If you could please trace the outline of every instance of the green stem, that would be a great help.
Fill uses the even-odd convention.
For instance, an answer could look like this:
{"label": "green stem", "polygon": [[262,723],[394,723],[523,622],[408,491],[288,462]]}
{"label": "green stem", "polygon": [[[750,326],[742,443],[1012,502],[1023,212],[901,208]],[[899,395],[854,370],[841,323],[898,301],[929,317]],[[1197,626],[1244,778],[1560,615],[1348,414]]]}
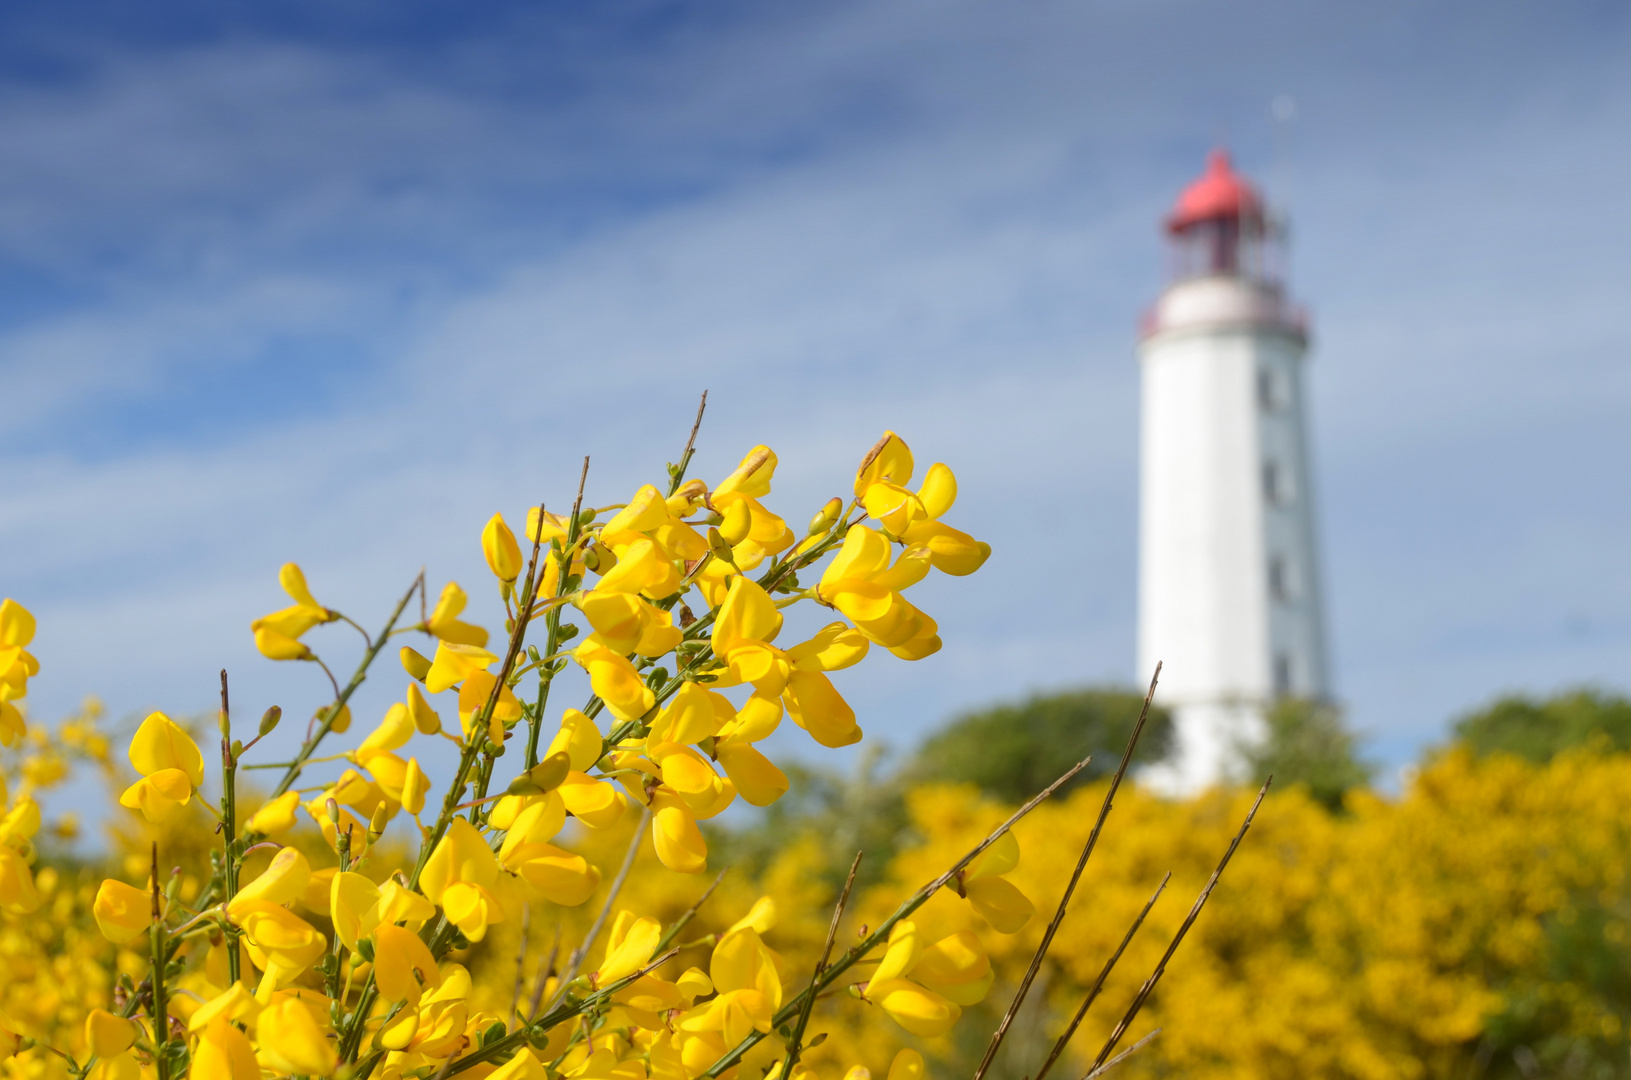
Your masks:
{"label": "green stem", "polygon": [[373,639],[351,679],[324,713],[322,722],[317,731],[305,741],[285,774],[272,793],[273,798],[284,794],[298,779],[307,761],[331,728],[350,698],[366,679],[368,669],[388,641],[392,630],[416,590],[423,589],[422,574],[404,595],[379,635]]}
{"label": "green stem", "polygon": [[[224,668],[221,672],[221,706],[219,716],[223,773],[222,817],[223,849],[223,905],[230,904],[238,889],[239,864],[236,849],[236,806],[235,775],[237,762],[232,750],[230,711],[227,674]],[[225,935],[229,983],[236,984],[240,978],[240,958],[237,933],[229,927]]]}
{"label": "green stem", "polygon": [[155,1050],[154,1059],[158,1080],[169,1080],[169,1065],[167,1053],[168,1033],[168,1021],[164,974],[167,963],[163,910],[159,885],[159,868],[156,840],[151,846],[151,864],[152,886],[150,939],[152,952],[151,1003],[150,1015]]}

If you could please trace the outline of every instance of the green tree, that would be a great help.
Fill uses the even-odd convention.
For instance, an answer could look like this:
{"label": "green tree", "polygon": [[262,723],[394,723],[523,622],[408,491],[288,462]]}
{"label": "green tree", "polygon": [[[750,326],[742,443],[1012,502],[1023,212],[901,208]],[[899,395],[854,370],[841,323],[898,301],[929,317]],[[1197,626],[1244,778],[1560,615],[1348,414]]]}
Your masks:
{"label": "green tree", "polygon": [[[1093,762],[1074,779],[1073,786],[1114,771],[1143,706],[1143,695],[1123,690],[1094,688],[1031,697],[1022,703],[997,705],[962,715],[926,741],[906,770],[906,778],[914,783],[933,780],[974,783],[991,796],[1010,803],[1019,803],[1035,794],[1089,754]],[[1165,710],[1154,708],[1134,761],[1146,764],[1164,758],[1170,746],[1170,719]]]}
{"label": "green tree", "polygon": [[1464,716],[1454,724],[1454,736],[1480,756],[1504,751],[1537,763],[1545,763],[1562,750],[1599,737],[1603,738],[1607,747],[1620,752],[1631,748],[1631,700],[1594,689],[1580,689],[1541,700],[1519,695],[1504,696],[1482,710]]}
{"label": "green tree", "polygon": [[1340,709],[1330,703],[1299,699],[1283,699],[1267,715],[1267,738],[1261,745],[1242,748],[1247,780],[1256,784],[1272,774],[1277,785],[1306,784],[1311,795],[1332,809],[1340,808],[1345,791],[1369,783],[1375,768],[1358,757],[1355,735],[1346,727]]}

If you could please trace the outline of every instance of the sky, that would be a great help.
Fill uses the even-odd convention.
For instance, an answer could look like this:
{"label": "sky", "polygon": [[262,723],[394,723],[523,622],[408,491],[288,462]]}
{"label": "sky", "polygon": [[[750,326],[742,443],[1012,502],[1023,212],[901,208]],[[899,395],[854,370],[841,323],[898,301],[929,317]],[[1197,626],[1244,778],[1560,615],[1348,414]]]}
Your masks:
{"label": "sky", "polygon": [[[701,390],[710,392],[695,470],[715,482],[759,441],[780,454],[773,507],[797,524],[847,485],[856,461],[886,427],[958,473],[962,496],[948,520],[992,543],[995,555],[976,577],[926,582],[913,597],[941,623],[944,651],[916,664],[881,658],[839,678],[870,738],[904,750],[960,709],[1079,683],[1142,684],[1134,665],[1138,315],[1164,285],[1159,219],[1214,145],[1225,144],[1292,219],[1291,285],[1314,315],[1310,415],[1336,691],[1370,756],[1392,770],[1443,738],[1452,719],[1503,692],[1631,684],[1631,517],[1623,474],[1631,445],[1631,223],[1631,8],[1612,3],[1259,3],[898,0],[761,3],[119,3],[18,1],[0,19],[0,588],[39,616],[32,712],[56,717],[93,692],[118,716],[211,710],[219,668],[230,669],[240,714],[273,703],[304,717],[326,700],[320,672],[258,658],[246,624],[280,605],[277,566],[299,561],[321,601],[375,627],[418,572],[470,588],[475,621],[499,622],[478,539],[487,516],[567,503],[587,453],[590,503],[619,503],[679,453]],[[366,723],[402,694],[406,678],[387,662],[356,699]],[[314,631],[313,646],[348,672],[361,640],[342,626]]]}

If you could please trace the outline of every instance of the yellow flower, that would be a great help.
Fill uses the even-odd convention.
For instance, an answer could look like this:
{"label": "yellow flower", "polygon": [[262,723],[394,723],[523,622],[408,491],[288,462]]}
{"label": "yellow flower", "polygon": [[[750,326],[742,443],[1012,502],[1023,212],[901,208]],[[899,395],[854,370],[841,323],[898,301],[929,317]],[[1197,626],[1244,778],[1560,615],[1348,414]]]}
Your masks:
{"label": "yellow flower", "polygon": [[902,1048],[894,1057],[887,1075],[887,1080],[926,1080],[926,1064],[921,1052],[908,1048]]}
{"label": "yellow flower", "polygon": [[695,743],[719,733],[724,725],[735,718],[735,710],[723,696],[708,690],[696,683],[687,681],[675,692],[653,722],[648,741],[687,744]]}
{"label": "yellow flower", "polygon": [[557,790],[526,798],[512,797],[515,805],[525,804],[501,826],[508,831],[498,854],[501,865],[524,881],[536,895],[561,906],[575,906],[586,901],[602,881],[599,870],[583,858],[547,843],[564,827],[566,806]]}
{"label": "yellow flower", "polygon": [[220,1021],[252,1021],[261,1012],[261,1006],[243,983],[235,982],[224,991],[198,1008],[188,1019],[188,1031],[197,1034]]}
{"label": "yellow flower", "polygon": [[427,792],[431,785],[420,767],[417,758],[410,758],[404,774],[400,798],[402,807],[410,814],[417,815],[423,810]]}
{"label": "yellow flower", "polygon": [[934,1037],[948,1032],[961,1015],[961,1009],[955,1002],[905,977],[911,974],[922,953],[918,929],[912,920],[903,920],[892,929],[885,955],[865,987],[865,996],[909,1032],[924,1037]]}
{"label": "yellow flower", "polygon": [[1008,934],[1016,933],[1026,925],[1034,913],[1034,905],[1017,887],[1003,877],[1018,865],[1020,853],[1017,839],[1011,831],[1005,833],[965,869],[961,877],[961,891],[974,909],[998,932]]}
{"label": "yellow flower", "polygon": [[[485,629],[460,621],[457,617],[466,607],[468,600],[467,596],[457,583],[449,582],[444,588],[425,625],[431,634],[446,644],[473,646],[479,649],[485,646],[488,640],[488,633]],[[439,692],[438,688],[432,687],[432,692]]]}
{"label": "yellow flower", "polygon": [[655,810],[652,825],[653,840],[656,853],[664,865],[677,872],[690,874],[699,873],[706,869],[707,846],[699,830],[694,812],[676,796],[664,798],[661,789],[653,795],[652,805]]}
{"label": "yellow flower", "polygon": [[734,1046],[755,1030],[768,1033],[771,1029],[772,1019],[782,1002],[781,980],[775,954],[763,944],[760,935],[774,925],[775,907],[762,901],[721,938],[714,948],[708,974],[718,996],[681,1017],[679,1027],[686,1032],[719,1032],[727,1046]]}
{"label": "yellow flower", "polygon": [[38,909],[40,901],[31,870],[24,857],[10,846],[0,845],[0,908],[13,915],[23,915],[31,913]]}
{"label": "yellow flower", "polygon": [[279,905],[294,902],[302,893],[313,875],[310,864],[302,853],[290,846],[279,851],[264,871],[251,881],[241,886],[236,895],[226,906],[227,913],[234,921],[253,904],[261,902]]}
{"label": "yellow flower", "polygon": [[92,1053],[101,1058],[111,1058],[128,1050],[134,1043],[139,1033],[139,1028],[133,1021],[120,1017],[97,1007],[87,1014],[84,1027],[85,1040]]}
{"label": "yellow flower", "polygon": [[420,879],[421,890],[430,901],[442,907],[445,914],[472,942],[484,938],[488,925],[505,919],[505,910],[496,892],[501,871],[492,851],[480,834],[465,818],[455,819],[427,861]]}
{"label": "yellow flower", "polygon": [[308,1076],[331,1076],[339,1065],[338,1055],[328,1036],[305,1004],[297,998],[286,998],[267,1007],[259,1016],[256,1026],[261,1062],[277,1072]]}
{"label": "yellow flower", "polygon": [[257,649],[272,660],[308,659],[311,651],[297,639],[314,626],[337,619],[338,615],[314,601],[299,566],[291,562],[284,565],[279,572],[280,585],[296,604],[257,619],[251,623]]}
{"label": "yellow flower", "polygon": [[605,986],[634,974],[648,963],[655,953],[656,946],[662,935],[660,924],[653,919],[635,914],[625,909],[618,912],[609,935],[605,956],[596,977],[597,985]]}
{"label": "yellow flower", "polygon": [[505,523],[500,513],[495,513],[485,526],[481,537],[483,552],[489,567],[496,577],[507,583],[515,581],[523,568],[521,552],[514,535]]}
{"label": "yellow flower", "polygon": [[377,925],[376,907],[380,896],[379,886],[360,873],[345,871],[336,873],[331,880],[329,896],[329,912],[336,938],[348,951],[357,952],[358,940],[371,934]]}
{"label": "yellow flower", "polygon": [[[416,729],[423,735],[436,735],[441,729],[441,721],[439,715],[431,707],[416,683],[410,683],[407,692],[407,709]],[[422,675],[427,674],[431,664],[426,660]]]}
{"label": "yellow flower", "polygon": [[27,731],[21,712],[9,702],[27,696],[27,679],[38,671],[38,661],[24,648],[31,642],[36,630],[35,618],[27,609],[10,598],[0,601],[0,744],[10,746]]}
{"label": "yellow flower", "polygon": [[3,1012],[0,1012],[0,1063],[17,1053],[23,1037],[16,1022]]}
{"label": "yellow flower", "polygon": [[293,829],[296,823],[296,810],[299,800],[298,792],[290,791],[267,802],[252,814],[245,824],[246,831],[257,832],[270,836],[276,836]]}
{"label": "yellow flower", "polygon": [[838,555],[827,567],[816,590],[817,599],[847,615],[867,637],[905,659],[920,659],[940,649],[935,622],[905,599],[901,591],[920,581],[932,566],[927,548],[907,548],[891,567],[889,543],[881,533],[859,524],[850,527]]}
{"label": "yellow flower", "polygon": [[790,789],[788,777],[762,754],[748,744],[718,743],[715,749],[717,758],[742,798],[753,806],[763,807],[771,805]]}
{"label": "yellow flower", "polygon": [[784,619],[767,592],[756,583],[743,576],[736,576],[731,582],[724,600],[717,610],[711,638],[713,653],[728,664],[728,674],[715,684],[726,687],[750,681],[760,693],[774,697],[782,692],[792,669],[785,653],[769,644],[778,635]]}
{"label": "yellow flower", "polygon": [[498,660],[497,656],[478,646],[445,641],[438,645],[434,659],[425,677],[426,688],[431,693],[440,693],[462,682],[471,675],[483,671]]}
{"label": "yellow flower", "polygon": [[583,772],[572,771],[557,790],[567,810],[591,828],[607,828],[621,818],[627,806],[627,799],[612,784],[594,779]]}
{"label": "yellow flower", "polygon": [[249,1037],[228,1019],[222,1017],[215,1019],[205,1027],[193,1052],[188,1075],[194,1080],[260,1080],[261,1070]]}
{"label": "yellow flower", "polygon": [[203,781],[203,761],[201,753],[187,733],[162,713],[156,711],[146,718],[134,736],[129,751],[129,759],[143,778],[123,793],[119,801],[126,807],[140,810],[150,822],[164,821],[175,809],[188,803],[194,791]]}
{"label": "yellow flower", "polygon": [[290,983],[319,959],[326,948],[326,939],[320,932],[284,907],[264,899],[234,905],[233,920],[243,928],[250,957],[264,974],[256,998],[264,1004],[271,1000],[272,992]]}
{"label": "yellow flower", "polygon": [[382,997],[391,1002],[406,1002],[410,1008],[418,1008],[423,987],[435,988],[441,981],[441,974],[429,949],[418,935],[403,927],[384,925],[374,931],[374,972],[377,986]]}
{"label": "yellow flower", "polygon": [[592,767],[602,757],[603,745],[603,736],[593,720],[577,709],[567,709],[563,716],[560,729],[548,747],[545,757],[561,752],[568,753],[572,770],[582,772]]}
{"label": "yellow flower", "polygon": [[431,662],[416,650],[408,646],[403,646],[399,651],[399,659],[405,671],[412,678],[422,682],[427,676],[431,666]]}
{"label": "yellow flower", "polygon": [[461,730],[467,740],[471,738],[471,723],[492,697],[494,688],[498,688],[497,698],[488,720],[484,736],[495,744],[502,745],[507,725],[517,723],[524,716],[519,701],[508,685],[500,684],[496,676],[483,669],[468,674],[459,688],[458,705]]}
{"label": "yellow flower", "polygon": [[114,879],[105,879],[99,888],[93,903],[93,915],[103,935],[114,944],[127,944],[146,934],[152,923],[152,894]]}
{"label": "yellow flower", "polygon": [[588,672],[593,692],[601,697],[610,711],[620,720],[639,719],[655,705],[655,697],[634,667],[625,657],[614,652],[592,637],[572,652],[574,659]]}
{"label": "yellow flower", "polygon": [[622,655],[633,653],[652,658],[663,656],[678,646],[683,639],[681,630],[673,625],[671,613],[655,607],[634,593],[611,591],[599,588],[582,596],[576,603],[588,619],[595,632],[591,640],[597,639],[613,652]]}

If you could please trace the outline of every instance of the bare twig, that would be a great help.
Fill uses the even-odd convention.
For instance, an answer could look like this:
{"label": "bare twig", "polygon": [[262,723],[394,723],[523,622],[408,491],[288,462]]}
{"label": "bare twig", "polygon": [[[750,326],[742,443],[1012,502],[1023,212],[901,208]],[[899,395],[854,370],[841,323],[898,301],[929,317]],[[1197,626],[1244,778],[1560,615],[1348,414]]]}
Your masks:
{"label": "bare twig", "polygon": [[1070,901],[1112,808],[1114,797],[1129,766],[1139,738],[1146,722],[1162,666],[1158,661],[1156,666],[1137,722],[1126,745],[1122,758],[1103,799],[1097,820],[1083,848],[1071,877],[1061,897],[1055,913],[1046,929],[1008,1009],[994,1032],[985,1054],[975,1072],[973,1080],[982,1080],[993,1061],[1014,1018],[1026,997],[1039,969],[1064,918]]}
{"label": "bare twig", "polygon": [[[821,958],[816,964],[810,985],[812,991],[826,970],[840,923],[854,884],[863,853],[858,851],[834,909]],[[780,1074],[784,1078],[792,1076],[803,1048],[802,1042],[817,995],[813,992],[806,996],[788,1047],[788,1054]]]}
{"label": "bare twig", "polygon": [[672,470],[668,495],[672,496],[680,487],[694,451],[694,446],[706,406],[707,391],[703,390],[697,414],[686,445],[679,460]]}
{"label": "bare twig", "polygon": [[1154,970],[1145,982],[1095,1060],[1089,1076],[1103,1064],[1133,1021],[1164,972],[1167,964],[1198,916],[1228,863],[1246,834],[1272,782],[1272,776],[1264,784],[1240,828]]}
{"label": "bare twig", "polygon": [[[840,975],[886,939],[894,926],[920,907],[939,889],[994,843],[1016,823],[1081,771],[1090,762],[1090,757],[1077,763],[1041,792],[1029,800],[940,876],[913,894],[861,942],[847,951],[825,971],[820,979],[790,1001],[773,1017],[772,1029],[781,1026],[796,1015],[807,996],[815,996],[838,980]],[[700,1075],[713,1078],[733,1066],[749,1050],[765,1038],[765,1032],[754,1031]]]}
{"label": "bare twig", "polygon": [[680,950],[676,948],[657,956],[637,971],[602,988],[582,1000],[570,1002],[550,1012],[528,1027],[507,1034],[462,1058],[449,1059],[451,1067],[443,1066],[446,1075],[455,1075],[508,1053],[519,1046],[533,1033],[543,1033],[566,1020],[589,1013],[675,956]]}
{"label": "bare twig", "polygon": [[730,867],[725,867],[717,876],[695,903],[675,921],[659,940],[655,950],[661,952],[667,948],[690,921],[696,916],[700,909],[722,882]]}
{"label": "bare twig", "polygon": [[574,527],[577,518],[581,511],[583,495],[590,461],[590,457],[586,454],[580,473],[580,480],[573,506],[573,523]]}
{"label": "bare twig", "polygon": [[1130,1057],[1161,1033],[1163,1029],[1157,1028],[1147,1034],[1126,1050],[1117,1055],[1103,1065],[1095,1068],[1086,1075],[1082,1080],[1095,1080],[1115,1067]]}
{"label": "bare twig", "polygon": [[1034,1080],[1043,1080],[1066,1048],[1103,986],[1109,975],[1172,877],[1168,871],[1127,932],[1118,947],[1105,964],[1075,1015],[1055,1044],[1049,1055],[1037,1073]]}
{"label": "bare twig", "polygon": [[566,971],[562,973],[555,998],[551,1002],[549,1011],[554,1011],[564,997],[567,985],[576,977],[583,961],[602,928],[631,870],[637,856],[645,830],[653,815],[649,805],[644,811],[631,840],[621,867],[596,918],[583,940],[570,955]]}
{"label": "bare twig", "polygon": [[544,964],[540,967],[529,1002],[526,1019],[529,1024],[537,1014],[547,985],[548,978],[553,971],[556,959],[558,958],[562,935],[562,926],[558,920],[550,952]]}
{"label": "bare twig", "polygon": [[530,928],[531,904],[523,905],[521,933],[517,959],[517,964],[511,1003],[506,1018],[506,1025],[513,1022],[517,1015],[524,978],[524,971]]}

